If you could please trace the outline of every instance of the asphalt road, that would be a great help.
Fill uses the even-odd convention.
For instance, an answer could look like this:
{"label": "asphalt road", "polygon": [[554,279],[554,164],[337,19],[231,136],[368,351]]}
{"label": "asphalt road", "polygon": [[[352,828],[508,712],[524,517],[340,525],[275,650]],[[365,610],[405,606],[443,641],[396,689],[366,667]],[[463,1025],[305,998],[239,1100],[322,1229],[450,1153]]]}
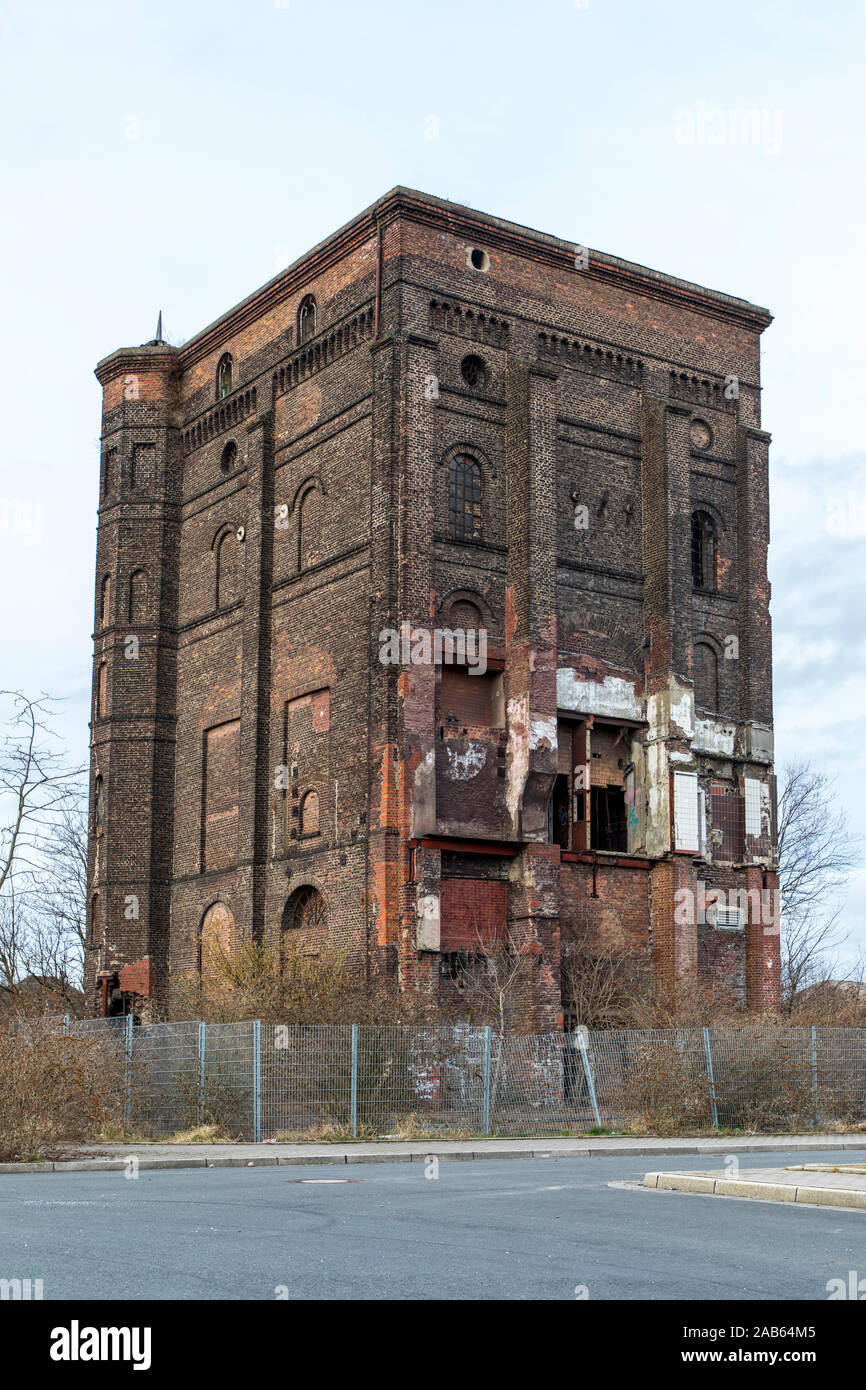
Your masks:
{"label": "asphalt road", "polygon": [[[583,1285],[589,1299],[827,1300],[827,1280],[866,1274],[866,1213],[609,1186],[639,1181],[650,1168],[705,1169],[713,1166],[705,1154],[669,1158],[563,1158],[439,1163],[438,1176],[425,1176],[425,1165],[400,1163],[318,1167],[145,1171],[132,1180],[119,1173],[0,1175],[0,1278],[43,1278],[44,1299],[439,1299],[574,1300]],[[848,1152],[805,1156],[811,1161],[866,1162],[866,1151]],[[773,1155],[773,1164],[803,1161],[803,1155]],[[758,1155],[743,1166],[760,1166]]]}

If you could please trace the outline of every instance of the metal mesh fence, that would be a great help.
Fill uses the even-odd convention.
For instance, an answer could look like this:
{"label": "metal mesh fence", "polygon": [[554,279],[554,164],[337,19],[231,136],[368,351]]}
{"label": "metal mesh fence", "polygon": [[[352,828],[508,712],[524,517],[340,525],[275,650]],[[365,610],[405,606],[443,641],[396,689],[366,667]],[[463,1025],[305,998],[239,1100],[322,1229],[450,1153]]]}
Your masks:
{"label": "metal mesh fence", "polygon": [[815,1126],[866,1124],[866,1029],[757,1027],[612,1031],[500,1036],[478,1027],[313,1027],[250,1022],[207,1024],[193,1021],[134,1026],[130,1019],[56,1021],[73,1035],[114,1037],[125,1059],[125,1117],[131,1128],[158,1136],[209,1124],[244,1139],[578,1134],[601,1130],[676,1134],[716,1129],[802,1131]]}

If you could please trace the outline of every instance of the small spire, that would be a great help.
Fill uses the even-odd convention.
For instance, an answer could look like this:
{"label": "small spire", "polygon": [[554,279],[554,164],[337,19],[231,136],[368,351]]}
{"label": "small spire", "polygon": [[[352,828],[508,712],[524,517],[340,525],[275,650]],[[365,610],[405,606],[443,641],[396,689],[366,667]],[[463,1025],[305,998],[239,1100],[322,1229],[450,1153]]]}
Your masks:
{"label": "small spire", "polygon": [[162,314],[161,309],[159,312],[155,340],[157,342],[163,342]]}

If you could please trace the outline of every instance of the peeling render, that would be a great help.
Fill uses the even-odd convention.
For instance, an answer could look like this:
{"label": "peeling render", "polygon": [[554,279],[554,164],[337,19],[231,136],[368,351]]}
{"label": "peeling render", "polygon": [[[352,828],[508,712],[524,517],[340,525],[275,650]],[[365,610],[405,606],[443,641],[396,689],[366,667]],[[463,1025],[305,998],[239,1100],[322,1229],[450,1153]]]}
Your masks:
{"label": "peeling render", "polygon": [[436,894],[426,894],[417,899],[417,949],[438,951],[440,946],[440,896]]}
{"label": "peeling render", "polygon": [[695,734],[691,744],[695,751],[714,754],[718,756],[732,756],[735,750],[736,724],[714,718],[696,717],[695,724]]}
{"label": "peeling render", "polygon": [[557,721],[555,716],[551,718],[532,719],[530,726],[530,749],[533,750],[545,747],[555,752],[558,748],[557,735]]}
{"label": "peeling render", "polygon": [[465,781],[477,776],[487,762],[487,749],[484,743],[477,741],[470,741],[465,750],[460,753],[452,744],[446,744],[446,754],[449,765],[449,775],[455,780]]}
{"label": "peeling render", "polygon": [[619,717],[638,720],[643,718],[642,702],[636,693],[636,683],[621,678],[608,676],[601,682],[578,679],[572,668],[560,668],[557,672],[557,702],[561,709],[609,717]]}
{"label": "peeling render", "polygon": [[520,805],[528,773],[530,748],[528,733],[528,696],[524,695],[507,701],[508,753],[505,800],[513,830],[518,826]]}

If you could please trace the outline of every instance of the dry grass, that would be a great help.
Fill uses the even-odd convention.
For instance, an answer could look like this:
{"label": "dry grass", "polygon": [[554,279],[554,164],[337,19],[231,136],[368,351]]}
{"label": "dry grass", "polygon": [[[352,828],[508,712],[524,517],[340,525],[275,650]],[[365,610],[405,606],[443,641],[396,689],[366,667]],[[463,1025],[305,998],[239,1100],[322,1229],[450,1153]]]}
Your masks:
{"label": "dry grass", "polygon": [[197,1144],[235,1142],[235,1138],[223,1126],[216,1124],[205,1124],[192,1128],[177,1132],[169,1137],[167,1142],[177,1144]]}

